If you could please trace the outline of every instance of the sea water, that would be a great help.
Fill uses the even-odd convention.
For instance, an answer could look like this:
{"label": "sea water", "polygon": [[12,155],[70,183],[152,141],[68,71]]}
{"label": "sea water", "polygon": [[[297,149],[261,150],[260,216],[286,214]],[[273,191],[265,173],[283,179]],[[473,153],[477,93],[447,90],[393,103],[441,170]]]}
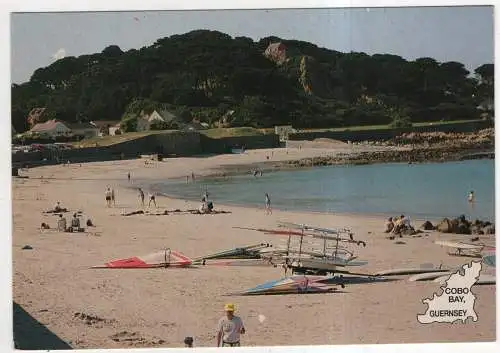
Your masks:
{"label": "sea water", "polygon": [[[192,200],[199,200],[206,189],[215,205],[220,204],[244,205],[264,207],[265,202],[265,192],[269,194],[274,208],[285,210],[297,210],[318,212],[393,215],[405,214],[413,218],[425,218],[456,217],[463,214],[469,217],[494,221],[494,189],[495,183],[494,160],[472,160],[456,162],[413,164],[402,163],[386,164],[331,166],[271,172],[264,173],[262,177],[255,177],[251,174],[221,178],[207,178],[188,183],[184,180],[150,182],[148,186],[158,192],[175,197]],[[472,206],[467,200],[469,191],[474,191],[476,200]]]}

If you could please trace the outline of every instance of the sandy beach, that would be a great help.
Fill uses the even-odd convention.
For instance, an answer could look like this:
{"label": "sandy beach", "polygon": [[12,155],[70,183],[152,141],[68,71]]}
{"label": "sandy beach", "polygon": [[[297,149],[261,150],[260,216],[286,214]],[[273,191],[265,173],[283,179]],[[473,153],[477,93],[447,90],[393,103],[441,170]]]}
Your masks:
{"label": "sandy beach", "polygon": [[[266,217],[263,207],[258,209],[220,205],[215,199],[215,207],[232,213],[216,215],[171,215],[157,216],[141,215],[122,217],[122,213],[140,209],[137,192],[130,187],[136,179],[182,178],[193,173],[198,176],[210,174],[229,166],[308,158],[336,153],[327,148],[251,150],[242,155],[222,155],[210,157],[169,159],[145,166],[144,159],[41,167],[20,172],[25,178],[13,178],[13,299],[42,324],[74,348],[182,347],[184,336],[193,336],[195,346],[215,346],[216,326],[226,302],[233,302],[247,329],[241,345],[251,346],[495,341],[495,286],[475,286],[477,322],[446,324],[420,324],[415,317],[428,308],[421,301],[439,291],[439,284],[431,282],[409,282],[404,278],[396,282],[348,285],[341,293],[310,295],[227,297],[228,293],[248,289],[266,281],[283,277],[283,269],[268,267],[219,267],[188,269],[98,270],[88,268],[111,260],[143,255],[167,248],[175,249],[192,258],[220,250],[261,242],[283,244],[282,238],[232,227],[275,227],[280,220],[330,227],[351,226],[357,239],[365,241],[368,246],[352,248],[360,260],[367,260],[369,264],[357,270],[370,273],[397,267],[418,267],[424,263],[452,266],[468,263],[471,259],[448,256],[445,249],[432,242],[437,239],[457,239],[464,236],[431,232],[420,238],[404,237],[405,244],[396,244],[383,233],[384,219],[373,216],[276,211]],[[56,216],[41,213],[51,208],[58,201],[72,212],[80,210],[97,226],[82,234],[59,233],[54,230],[39,230],[42,221],[55,228],[57,224]],[[198,208],[198,203],[158,196],[158,210]],[[116,190],[116,206],[107,209],[103,194],[108,184]],[[484,238],[483,242],[495,244],[495,237]],[[30,245],[33,250],[21,250],[24,245]],[[412,220],[418,228],[423,220]],[[85,315],[100,318],[86,321]],[[132,179],[128,184],[127,175],[130,171]],[[265,321],[259,320],[259,315],[265,315]],[[342,146],[336,152],[345,152]]]}

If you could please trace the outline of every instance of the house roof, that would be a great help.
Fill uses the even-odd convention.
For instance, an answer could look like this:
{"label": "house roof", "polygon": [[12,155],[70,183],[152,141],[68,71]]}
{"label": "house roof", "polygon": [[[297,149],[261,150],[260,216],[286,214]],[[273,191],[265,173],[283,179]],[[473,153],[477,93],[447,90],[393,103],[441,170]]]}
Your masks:
{"label": "house roof", "polygon": [[76,123],[72,123],[68,124],[68,127],[72,130],[91,129],[98,129],[98,127],[88,122],[78,122]]}
{"label": "house roof", "polygon": [[103,128],[111,126],[115,126],[115,125],[120,123],[120,121],[118,120],[101,120],[99,121],[93,121],[92,123],[99,128]]}
{"label": "house roof", "polygon": [[53,119],[54,120],[50,120],[43,123],[38,123],[29,131],[36,132],[42,132],[54,130],[59,124],[62,125],[68,129],[70,128],[64,123],[64,122]]}

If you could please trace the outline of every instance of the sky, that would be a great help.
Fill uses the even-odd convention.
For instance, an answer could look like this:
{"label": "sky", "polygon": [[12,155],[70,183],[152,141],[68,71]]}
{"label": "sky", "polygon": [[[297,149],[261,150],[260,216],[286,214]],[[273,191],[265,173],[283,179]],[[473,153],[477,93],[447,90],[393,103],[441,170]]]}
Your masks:
{"label": "sky", "polygon": [[360,51],[368,54],[383,53],[395,54],[411,60],[421,57],[432,57],[439,61],[461,61],[470,72],[482,64],[494,62],[494,31],[493,7],[458,7],[451,7],[322,9],[175,11],[121,12],[27,13],[11,14],[11,80],[15,83],[27,82],[37,68],[48,66],[58,58],[99,52],[109,45],[115,44],[126,50],[150,45],[160,38],[197,29],[219,30],[232,36],[246,36],[255,40],[272,35],[287,39],[297,39],[311,42],[319,46],[343,52]]}

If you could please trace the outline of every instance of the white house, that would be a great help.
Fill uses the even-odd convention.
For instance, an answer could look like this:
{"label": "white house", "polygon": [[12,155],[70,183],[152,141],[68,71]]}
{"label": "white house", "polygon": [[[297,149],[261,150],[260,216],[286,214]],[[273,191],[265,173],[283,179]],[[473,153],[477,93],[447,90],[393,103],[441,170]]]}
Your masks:
{"label": "white house", "polygon": [[52,137],[61,136],[69,136],[72,132],[70,128],[64,123],[60,121],[54,119],[43,123],[38,123],[33,126],[29,132],[34,133],[45,135]]}
{"label": "white house", "polygon": [[89,138],[96,137],[99,135],[100,131],[99,127],[94,124],[86,122],[81,122],[77,123],[74,123],[68,124],[73,134],[73,135],[84,136],[85,138]]}
{"label": "white house", "polygon": [[175,115],[167,111],[163,111],[159,112],[155,110],[149,115],[141,115],[137,120],[137,131],[146,131],[151,129],[151,125],[161,122],[168,123],[176,120],[177,118]]}
{"label": "white house", "polygon": [[121,124],[119,121],[118,123],[114,125],[109,127],[109,135],[112,136],[116,135],[121,133],[121,129],[120,124]]}

